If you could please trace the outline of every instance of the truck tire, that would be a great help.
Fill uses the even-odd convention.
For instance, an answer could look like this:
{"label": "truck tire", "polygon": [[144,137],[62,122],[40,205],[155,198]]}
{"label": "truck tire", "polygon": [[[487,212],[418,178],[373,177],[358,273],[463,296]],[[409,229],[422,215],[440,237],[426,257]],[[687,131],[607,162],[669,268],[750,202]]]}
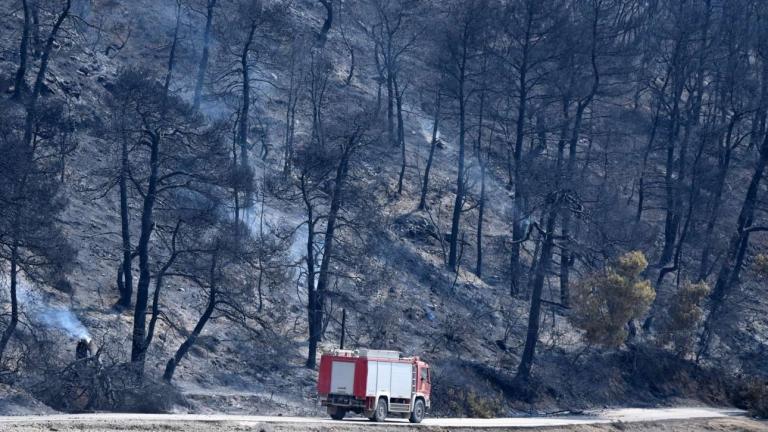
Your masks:
{"label": "truck tire", "polygon": [[382,397],[378,401],[376,407],[370,420],[376,422],[382,422],[386,419],[388,411],[388,405],[386,399]]}
{"label": "truck tire", "polygon": [[414,404],[413,412],[410,414],[409,421],[416,424],[421,423],[425,416],[426,410],[424,401],[421,399],[417,399]]}
{"label": "truck tire", "polygon": [[329,413],[330,417],[334,420],[341,420],[345,417],[346,411],[346,410],[336,407],[333,410],[329,409]]}

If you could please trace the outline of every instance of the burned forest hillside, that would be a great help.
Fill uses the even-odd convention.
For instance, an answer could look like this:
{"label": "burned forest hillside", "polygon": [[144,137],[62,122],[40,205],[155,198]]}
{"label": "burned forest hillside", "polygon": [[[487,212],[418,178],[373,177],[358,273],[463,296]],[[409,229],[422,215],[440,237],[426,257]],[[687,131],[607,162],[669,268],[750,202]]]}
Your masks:
{"label": "burned forest hillside", "polygon": [[432,364],[434,414],[483,417],[582,410],[593,407],[709,404],[740,407],[768,416],[768,236],[768,132],[768,3],[760,0],[104,0],[0,0],[0,412],[18,414],[56,411],[217,412],[313,415],[321,413],[315,389],[319,354],[341,347],[397,350]]}

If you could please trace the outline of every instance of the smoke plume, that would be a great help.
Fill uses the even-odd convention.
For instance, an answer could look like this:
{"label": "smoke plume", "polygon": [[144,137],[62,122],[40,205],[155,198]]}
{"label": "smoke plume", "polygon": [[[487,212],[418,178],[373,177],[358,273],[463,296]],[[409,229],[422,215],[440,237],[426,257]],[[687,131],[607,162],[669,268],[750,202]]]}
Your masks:
{"label": "smoke plume", "polygon": [[25,313],[35,322],[46,327],[58,329],[63,331],[73,338],[90,340],[91,336],[86,328],[73,312],[64,306],[54,305],[50,304],[40,293],[35,292],[26,280],[20,278],[18,285],[18,299]]}

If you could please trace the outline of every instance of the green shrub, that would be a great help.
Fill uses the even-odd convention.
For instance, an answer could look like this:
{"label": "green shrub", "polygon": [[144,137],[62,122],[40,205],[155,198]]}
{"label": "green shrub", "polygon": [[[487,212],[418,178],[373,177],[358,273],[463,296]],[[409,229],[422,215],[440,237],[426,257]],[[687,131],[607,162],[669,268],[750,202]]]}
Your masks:
{"label": "green shrub", "polygon": [[693,283],[687,280],[679,288],[671,300],[661,327],[661,340],[663,344],[673,344],[676,353],[683,358],[691,352],[695,342],[698,325],[704,313],[700,303],[709,295],[711,290],[707,282]]}
{"label": "green shrub", "polygon": [[626,327],[627,323],[644,315],[655,298],[655,293],[649,281],[640,277],[647,266],[647,260],[642,252],[634,251],[622,255],[614,265],[589,275],[574,286],[572,294],[572,312],[569,317],[574,326],[584,330],[587,343],[616,348],[625,342],[627,335]]}
{"label": "green shrub", "polygon": [[459,388],[452,387],[447,389],[444,397],[450,411],[453,415],[463,415],[472,418],[491,418],[499,416],[503,411],[503,399],[500,395],[480,394],[471,389]]}

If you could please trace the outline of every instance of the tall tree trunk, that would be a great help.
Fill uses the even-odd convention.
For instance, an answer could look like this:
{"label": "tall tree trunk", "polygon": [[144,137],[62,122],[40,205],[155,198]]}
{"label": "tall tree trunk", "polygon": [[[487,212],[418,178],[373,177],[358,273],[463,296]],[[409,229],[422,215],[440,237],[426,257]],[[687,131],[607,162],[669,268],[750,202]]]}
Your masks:
{"label": "tall tree trunk", "polygon": [[293,149],[295,133],[295,116],[298,97],[298,92],[300,79],[297,75],[296,66],[297,61],[296,46],[291,53],[290,75],[289,92],[285,117],[285,131],[284,154],[284,160],[283,175],[287,177],[291,174],[293,161],[294,149]]}
{"label": "tall tree trunk", "polygon": [[176,20],[170,51],[168,59],[167,70],[164,86],[165,98],[168,95],[176,60],[176,56],[175,56],[178,43],[178,38],[181,22],[181,2],[177,3]]}
{"label": "tall tree trunk", "polygon": [[337,167],[334,183],[334,187],[327,219],[325,233],[323,241],[324,245],[323,254],[319,268],[314,302],[315,308],[311,324],[310,348],[306,367],[314,368],[316,364],[316,347],[321,337],[323,325],[323,314],[325,297],[330,278],[329,270],[332,257],[336,230],[336,223],[341,204],[342,195],[345,179],[347,174],[351,148],[355,143],[352,141],[356,138],[350,138],[349,147],[345,149]]}
{"label": "tall tree trunk", "polygon": [[[146,319],[149,297],[149,287],[151,280],[151,275],[149,251],[151,239],[154,229],[154,208],[156,203],[160,164],[160,148],[162,137],[162,130],[147,131],[150,137],[150,149],[149,172],[147,180],[147,190],[143,200],[141,220],[140,235],[136,251],[139,259],[139,278],[137,284],[132,339],[131,362],[137,364],[137,373],[142,374],[148,348]],[[176,24],[168,60],[161,111],[161,117],[166,115],[167,104],[172,76],[176,60],[175,54],[178,41],[178,34],[181,23],[181,3],[177,8]]]}
{"label": "tall tree trunk", "polygon": [[750,232],[758,202],[758,195],[761,181],[768,163],[768,136],[766,134],[760,148],[760,154],[757,162],[737,221],[736,230],[731,237],[728,250],[719,272],[715,286],[709,297],[710,305],[710,311],[705,320],[704,329],[699,340],[699,350],[697,354],[697,359],[707,354],[711,337],[725,299],[731,288],[737,284],[749,242]]}
{"label": "tall tree trunk", "polygon": [[392,72],[392,68],[387,61],[386,67],[387,72],[386,76],[387,90],[387,128],[388,140],[391,147],[397,146],[394,115],[395,117],[394,108],[394,101],[395,97],[394,90],[394,78]]}
{"label": "tall tree trunk", "polygon": [[459,234],[461,214],[464,201],[464,193],[465,183],[464,176],[465,154],[466,123],[465,120],[466,115],[465,82],[465,76],[467,56],[467,48],[465,39],[463,47],[463,51],[458,82],[459,124],[459,146],[456,194],[452,216],[451,235],[449,246],[449,251],[448,268],[453,271],[457,271]]}
{"label": "tall tree trunk", "polygon": [[541,304],[541,299],[546,276],[549,272],[551,264],[554,246],[554,235],[555,223],[558,212],[556,204],[552,203],[553,207],[549,209],[545,230],[541,253],[535,273],[531,283],[532,293],[528,324],[524,349],[517,372],[517,379],[526,380],[530,378],[532,366],[534,361],[535,351],[538,340],[540,326]]}
{"label": "tall tree trunk", "polygon": [[520,265],[520,256],[521,240],[525,234],[525,229],[522,222],[526,211],[526,193],[522,170],[522,152],[525,135],[525,122],[528,98],[528,81],[527,77],[531,34],[533,21],[533,11],[528,7],[526,25],[518,84],[519,88],[519,100],[515,140],[515,145],[513,153],[514,169],[514,199],[512,215],[513,231],[510,258],[510,293],[513,297],[519,293],[519,288],[521,270]]}
{"label": "tall tree trunk", "polygon": [[212,24],[217,0],[208,0],[207,5],[206,23],[203,38],[203,48],[201,58],[198,66],[197,77],[195,87],[193,103],[195,109],[199,109],[201,101],[202,94],[208,62],[211,38]]}
{"label": "tall tree trunk", "polygon": [[71,6],[71,0],[67,0],[62,11],[58,16],[49,34],[42,52],[40,64],[34,85],[32,94],[27,104],[27,111],[25,119],[25,125],[23,143],[29,148],[31,148],[35,120],[36,116],[37,102],[42,91],[44,81],[47,70],[51,52],[58,33],[64,21],[69,17],[69,13]]}
{"label": "tall tree trunk", "polygon": [[15,76],[13,98],[16,99],[21,99],[22,92],[26,90],[26,84],[25,80],[27,63],[28,63],[29,42],[31,25],[30,7],[27,0],[22,0],[22,5],[24,17],[24,22],[23,26],[19,52],[20,56],[19,64]]}
{"label": "tall tree trunk", "polygon": [[437,87],[435,99],[435,110],[433,120],[433,126],[429,154],[425,168],[423,181],[418,209],[423,211],[426,207],[426,202],[429,186],[429,178],[431,169],[433,162],[435,150],[437,145],[439,128],[441,97],[441,91],[439,86]]}
{"label": "tall tree trunk", "polygon": [[132,252],[130,229],[130,211],[128,201],[128,178],[130,169],[129,162],[128,142],[125,136],[123,136],[121,146],[121,167],[119,179],[120,209],[122,246],[123,252],[123,257],[120,274],[122,274],[120,295],[118,306],[125,308],[130,308],[133,295]]}
{"label": "tall tree trunk", "polygon": [[[569,152],[565,176],[567,184],[572,185],[579,183],[581,179],[576,179],[576,157],[578,142],[581,130],[584,113],[590,105],[597,93],[600,81],[600,75],[597,65],[597,47],[599,15],[599,4],[595,3],[591,35],[591,46],[590,55],[593,77],[592,85],[588,94],[578,102],[574,120],[574,124],[569,145]],[[570,248],[573,243],[571,239],[571,213],[567,209],[562,216],[562,232],[565,245],[561,252],[560,275],[561,301],[562,305],[567,307],[570,302],[570,267],[574,260]]]}
{"label": "tall tree trunk", "polygon": [[[476,234],[476,264],[475,273],[478,277],[482,277],[483,259],[483,227],[485,208],[486,182],[486,162],[483,153],[482,147],[484,110],[486,93],[484,87],[480,96],[478,127],[478,135],[475,149],[480,169],[480,176],[481,188],[478,206],[478,222]],[[487,71],[485,61],[483,67],[483,72]]]}
{"label": "tall tree trunk", "polygon": [[702,246],[699,271],[699,280],[705,280],[709,272],[711,251],[711,241],[715,226],[718,219],[726,179],[730,164],[732,150],[731,143],[733,131],[737,118],[734,116],[729,123],[725,141],[721,147],[718,163],[718,168],[714,194],[710,208]]}
{"label": "tall tree trunk", "polygon": [[646,148],[643,154],[643,160],[641,165],[638,194],[638,201],[635,219],[637,223],[640,222],[642,218],[642,214],[644,210],[645,198],[645,175],[648,159],[652,151],[656,136],[660,116],[660,112],[662,103],[659,101],[655,110],[651,126],[650,134]]}
{"label": "tall tree trunk", "polygon": [[11,318],[3,332],[2,337],[0,337],[0,365],[1,367],[4,354],[8,344],[18,324],[19,313],[17,289],[18,287],[18,263],[19,259],[18,250],[18,242],[15,241],[11,248],[10,273],[10,286]]}
{"label": "tall tree trunk", "polygon": [[480,170],[481,180],[481,188],[478,206],[478,223],[476,237],[477,248],[476,255],[476,267],[475,272],[478,277],[482,277],[483,259],[483,223],[485,210],[486,188],[486,167],[484,162],[481,162]]}
{"label": "tall tree trunk", "polygon": [[41,26],[40,17],[40,9],[39,0],[32,0],[30,6],[32,22],[32,52],[35,59],[39,59],[42,54],[42,43],[40,35]]}
{"label": "tall tree trunk", "polygon": [[396,76],[393,81],[396,99],[397,121],[397,128],[398,144],[400,148],[401,156],[401,167],[399,175],[397,191],[398,194],[402,194],[403,184],[407,165],[406,150],[402,104],[403,94],[405,90],[404,88],[401,93]]}
{"label": "tall tree trunk", "polygon": [[137,285],[133,327],[131,361],[138,364],[140,373],[143,369],[146,352],[145,340],[146,336],[146,320],[151,274],[149,252],[150,241],[154,228],[154,208],[156,200],[157,186],[159,174],[159,158],[160,132],[154,132],[151,137],[148,185],[143,202],[140,233],[137,249],[139,261],[139,277]]}
{"label": "tall tree trunk", "polygon": [[252,22],[246,42],[241,53],[240,63],[242,76],[242,90],[241,94],[242,104],[239,120],[238,139],[240,147],[240,165],[245,168],[249,168],[248,151],[249,127],[250,99],[250,80],[248,56],[255,32],[256,28],[256,24]]}
{"label": "tall tree trunk", "polygon": [[318,321],[316,317],[317,311],[317,295],[315,281],[314,221],[315,218],[312,204],[306,192],[306,184],[302,184],[302,192],[307,211],[307,224],[308,228],[307,241],[307,252],[306,256],[307,274],[306,278],[308,295],[307,306],[308,331],[309,335],[308,342],[309,346],[306,367],[312,369],[316,366],[316,356],[319,328],[315,325]]}
{"label": "tall tree trunk", "polygon": [[[672,57],[669,76],[672,81],[672,95],[670,119],[666,144],[665,182],[666,204],[666,209],[664,233],[664,243],[659,262],[660,267],[666,264],[672,257],[680,220],[680,214],[678,206],[679,201],[678,196],[678,183],[673,174],[675,170],[675,152],[680,126],[680,106],[685,85],[685,78],[682,71],[684,67],[681,64],[681,54],[684,36],[682,34],[676,42]],[[682,14],[682,2],[680,6]]]}

